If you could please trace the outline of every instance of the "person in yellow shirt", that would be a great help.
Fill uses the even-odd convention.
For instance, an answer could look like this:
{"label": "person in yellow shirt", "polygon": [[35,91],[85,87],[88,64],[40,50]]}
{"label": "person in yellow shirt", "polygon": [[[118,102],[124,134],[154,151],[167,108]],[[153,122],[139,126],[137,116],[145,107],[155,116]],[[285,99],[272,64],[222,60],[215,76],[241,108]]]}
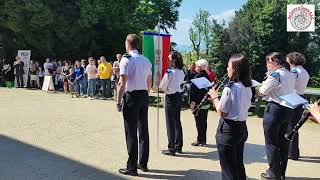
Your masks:
{"label": "person in yellow shirt", "polygon": [[98,74],[100,78],[100,82],[102,87],[102,99],[110,98],[112,97],[111,84],[111,77],[113,74],[113,69],[111,63],[107,62],[105,57],[103,56],[101,56],[100,61],[101,59],[101,64],[99,64],[98,69]]}

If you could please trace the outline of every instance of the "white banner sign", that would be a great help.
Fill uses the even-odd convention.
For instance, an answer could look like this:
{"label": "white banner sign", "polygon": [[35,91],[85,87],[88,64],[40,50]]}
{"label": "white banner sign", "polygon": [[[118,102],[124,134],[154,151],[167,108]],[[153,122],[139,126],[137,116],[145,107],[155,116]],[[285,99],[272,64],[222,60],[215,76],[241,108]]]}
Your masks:
{"label": "white banner sign", "polygon": [[24,85],[27,86],[27,82],[29,73],[30,60],[31,56],[31,51],[29,50],[18,50],[18,55],[20,58],[24,63],[24,73],[23,77],[24,81]]}
{"label": "white banner sign", "polygon": [[287,31],[290,32],[314,32],[315,30],[315,5],[305,4],[294,4],[290,5],[287,5]]}

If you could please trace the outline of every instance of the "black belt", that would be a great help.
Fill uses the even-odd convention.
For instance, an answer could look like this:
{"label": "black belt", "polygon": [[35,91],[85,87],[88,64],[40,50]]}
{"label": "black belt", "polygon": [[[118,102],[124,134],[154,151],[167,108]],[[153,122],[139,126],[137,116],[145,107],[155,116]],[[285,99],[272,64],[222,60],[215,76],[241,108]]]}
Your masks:
{"label": "black belt", "polygon": [[181,93],[179,92],[175,92],[177,93],[169,94],[167,94],[165,95],[169,97],[174,96],[181,95]]}
{"label": "black belt", "polygon": [[138,95],[146,93],[147,95],[148,91],[146,90],[134,90],[132,91],[128,92],[130,91],[126,92],[126,93],[130,95]]}
{"label": "black belt", "polygon": [[247,122],[245,121],[236,121],[228,119],[222,118],[227,124],[232,124],[236,125],[239,124],[243,124]]}

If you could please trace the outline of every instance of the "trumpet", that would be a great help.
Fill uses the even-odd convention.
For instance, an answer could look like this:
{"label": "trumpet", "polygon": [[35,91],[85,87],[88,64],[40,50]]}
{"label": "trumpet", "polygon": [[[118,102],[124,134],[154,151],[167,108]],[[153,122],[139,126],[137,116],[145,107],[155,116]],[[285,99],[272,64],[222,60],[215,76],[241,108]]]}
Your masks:
{"label": "trumpet", "polygon": [[[294,136],[298,133],[298,131],[308,119],[311,115],[312,114],[308,111],[305,111],[302,116],[300,120],[298,122],[294,127],[292,131],[290,132],[285,134],[285,138],[290,141],[293,141]],[[320,105],[320,98],[317,102],[318,105]]]}
{"label": "trumpet", "polygon": [[[195,116],[198,116],[198,114],[202,106],[206,104],[210,96],[208,93],[206,94],[205,95],[201,101],[192,112]],[[220,89],[229,79],[227,74],[225,74],[221,80],[216,83],[213,88],[216,90]]]}

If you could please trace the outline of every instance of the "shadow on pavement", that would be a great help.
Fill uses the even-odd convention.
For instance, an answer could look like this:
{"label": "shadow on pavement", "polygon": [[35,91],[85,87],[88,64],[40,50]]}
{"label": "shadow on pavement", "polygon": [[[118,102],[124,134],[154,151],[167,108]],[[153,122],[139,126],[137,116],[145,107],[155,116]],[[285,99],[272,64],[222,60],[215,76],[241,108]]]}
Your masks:
{"label": "shadow on pavement", "polygon": [[299,160],[298,161],[306,162],[315,163],[320,163],[320,157],[308,156],[300,156]]}
{"label": "shadow on pavement", "polygon": [[[245,164],[258,163],[266,163],[267,161],[265,158],[265,147],[264,145],[260,145],[248,143],[245,144],[244,157],[244,162]],[[206,147],[211,148],[215,148],[215,151],[209,152],[208,153],[204,152],[194,152],[184,151],[183,154],[176,154],[177,157],[192,158],[196,158],[214,160],[219,160],[219,156],[216,147],[216,145],[209,145]],[[201,148],[205,148],[203,147],[198,147]]]}
{"label": "shadow on pavement", "polygon": [[221,172],[209,171],[205,171],[201,170],[191,169],[187,171],[178,171],[162,170],[158,170],[150,169],[148,173],[139,174],[140,178],[141,177],[152,179],[167,179],[190,180],[207,180],[211,179],[220,180],[221,178]]}
{"label": "shadow on pavement", "polygon": [[320,178],[314,178],[300,177],[286,177],[286,180],[320,180]]}
{"label": "shadow on pavement", "polygon": [[245,144],[244,155],[244,162],[245,164],[258,163],[265,163],[268,161],[265,159],[266,153],[265,147],[264,145],[260,145],[256,144],[247,143]]}
{"label": "shadow on pavement", "polygon": [[116,175],[83,163],[68,158],[48,151],[20,141],[0,134],[0,179],[25,180],[30,179],[34,180],[43,179],[57,179],[80,180],[92,179],[95,180],[109,179],[124,180],[125,178]]}
{"label": "shadow on pavement", "polygon": [[190,158],[208,159],[211,160],[219,160],[218,152],[217,151],[207,152],[208,153],[204,152],[192,152],[184,151],[183,154],[176,154],[177,157]]}

